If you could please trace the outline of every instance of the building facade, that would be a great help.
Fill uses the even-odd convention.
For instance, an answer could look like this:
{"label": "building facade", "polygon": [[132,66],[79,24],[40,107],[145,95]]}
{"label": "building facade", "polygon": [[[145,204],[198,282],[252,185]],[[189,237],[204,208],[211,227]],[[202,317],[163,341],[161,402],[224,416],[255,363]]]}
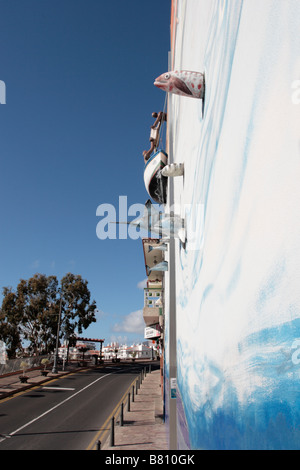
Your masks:
{"label": "building facade", "polygon": [[[279,0],[173,0],[171,18],[171,49],[169,67],[171,71],[187,70],[205,73],[205,100],[168,93],[168,139],[166,147],[170,163],[184,165],[184,175],[169,180],[166,212],[173,197],[177,215],[184,219],[186,240],[175,239],[175,256],[166,251],[165,257],[170,269],[164,273],[164,300],[163,323],[165,355],[165,406],[167,423],[171,421],[175,402],[176,416],[176,446],[181,449],[300,449],[300,396],[298,389],[300,374],[300,292],[299,288],[300,258],[300,149],[299,145],[300,107],[293,98],[293,85],[300,76],[300,44],[296,39],[300,29],[300,3],[296,0],[285,1]],[[176,325],[176,375],[171,369],[171,330]],[[159,315],[153,315],[147,303],[144,316],[146,324],[159,324]]]}
{"label": "building facade", "polygon": [[127,360],[132,359],[154,359],[157,355],[156,348],[154,344],[151,345],[143,343],[135,344],[129,346],[125,345],[120,345],[117,343],[113,343],[103,347],[103,356],[104,360],[119,359]]}

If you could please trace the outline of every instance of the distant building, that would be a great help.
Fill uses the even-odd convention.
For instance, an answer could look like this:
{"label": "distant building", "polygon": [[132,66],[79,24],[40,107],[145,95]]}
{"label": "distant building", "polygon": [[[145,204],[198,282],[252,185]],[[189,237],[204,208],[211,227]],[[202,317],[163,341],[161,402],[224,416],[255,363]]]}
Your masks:
{"label": "distant building", "polygon": [[115,344],[106,346],[103,347],[103,354],[104,360],[108,360],[113,358],[126,359],[130,359],[134,357],[138,359],[150,359],[155,358],[157,354],[155,344],[151,345],[144,343],[134,344],[130,346],[124,345],[119,346]]}
{"label": "distant building", "polygon": [[87,350],[84,354],[84,357],[87,358],[94,355],[100,355],[100,351],[96,351],[95,343],[91,342],[84,342],[78,341],[75,347],[69,347],[69,350],[67,344],[65,344],[61,347],[58,350],[58,354],[59,358],[63,359],[67,359],[67,354],[69,354],[69,360],[77,360],[82,358],[83,353],[81,349],[82,348],[87,348]]}

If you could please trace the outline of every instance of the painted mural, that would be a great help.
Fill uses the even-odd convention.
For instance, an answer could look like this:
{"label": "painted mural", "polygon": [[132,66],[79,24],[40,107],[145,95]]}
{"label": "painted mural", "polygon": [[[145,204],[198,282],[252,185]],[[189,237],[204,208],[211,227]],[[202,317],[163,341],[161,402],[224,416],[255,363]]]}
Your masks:
{"label": "painted mural", "polygon": [[172,70],[191,70],[205,73],[205,102],[203,108],[201,101],[169,94],[170,105],[168,116],[175,162],[184,164],[184,177],[174,179],[176,203],[187,223],[187,244],[183,247],[177,239],[176,278],[177,293],[178,433],[178,449],[300,449],[300,122],[300,0],[177,0],[176,5],[176,27]]}

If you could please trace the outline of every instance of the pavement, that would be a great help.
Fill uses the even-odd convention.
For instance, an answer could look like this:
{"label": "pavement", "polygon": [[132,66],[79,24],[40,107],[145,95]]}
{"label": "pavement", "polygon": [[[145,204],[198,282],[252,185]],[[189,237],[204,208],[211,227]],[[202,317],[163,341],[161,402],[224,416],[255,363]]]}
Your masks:
{"label": "pavement", "polygon": [[67,370],[63,371],[58,371],[57,375],[52,373],[53,372],[48,372],[47,378],[41,375],[41,369],[38,369],[26,371],[26,375],[28,378],[26,385],[20,382],[19,378],[22,374],[22,372],[17,373],[4,376],[0,376],[0,404],[1,400],[16,394],[30,389],[35,386],[48,382],[52,380],[71,373],[77,370],[81,369],[75,366],[70,366]]}
{"label": "pavement", "polygon": [[101,444],[101,450],[121,451],[134,450],[168,450],[168,443],[167,428],[163,418],[163,404],[161,386],[161,379],[160,370],[155,370],[146,375],[133,401],[130,402],[130,411],[124,409],[123,422],[123,426],[119,425],[114,427],[114,445],[111,447],[111,436],[109,435],[104,444]]}
{"label": "pavement", "polygon": [[[125,404],[123,415],[123,422],[116,416],[114,431],[114,439],[111,438],[111,431],[109,428],[106,433],[101,435],[102,442],[95,442],[94,450],[118,451],[137,450],[168,450],[168,440],[167,427],[164,422],[163,411],[163,402],[161,384],[161,371],[158,369],[147,373],[143,379],[134,395],[134,401],[130,401],[130,411]],[[22,384],[19,380],[19,374],[6,376],[0,376],[0,405],[2,400],[6,399],[16,394],[27,390],[63,376],[84,369],[74,366],[69,366],[68,370],[60,371],[56,374],[49,372],[47,377],[43,377],[40,370],[25,371],[29,378],[27,384]]]}

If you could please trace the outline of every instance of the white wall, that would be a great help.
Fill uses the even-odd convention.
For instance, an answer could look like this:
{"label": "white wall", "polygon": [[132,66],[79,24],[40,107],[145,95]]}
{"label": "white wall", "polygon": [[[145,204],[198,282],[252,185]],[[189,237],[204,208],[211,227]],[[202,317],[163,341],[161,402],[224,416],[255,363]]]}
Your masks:
{"label": "white wall", "polygon": [[[300,2],[296,0],[179,0],[174,69],[205,70],[206,80],[205,110],[202,117],[202,103],[198,100],[170,95],[172,115],[167,116],[173,133],[174,160],[185,164],[185,176],[175,180],[175,200],[188,222],[188,240],[186,250],[177,244],[176,272],[177,294],[178,367],[179,398],[178,402],[180,446],[198,448],[274,448],[299,447],[300,396],[297,390],[300,376],[297,360],[297,341],[300,337],[300,107],[297,98],[297,84],[300,78]],[[194,240],[191,223],[193,214],[198,224]]]}

